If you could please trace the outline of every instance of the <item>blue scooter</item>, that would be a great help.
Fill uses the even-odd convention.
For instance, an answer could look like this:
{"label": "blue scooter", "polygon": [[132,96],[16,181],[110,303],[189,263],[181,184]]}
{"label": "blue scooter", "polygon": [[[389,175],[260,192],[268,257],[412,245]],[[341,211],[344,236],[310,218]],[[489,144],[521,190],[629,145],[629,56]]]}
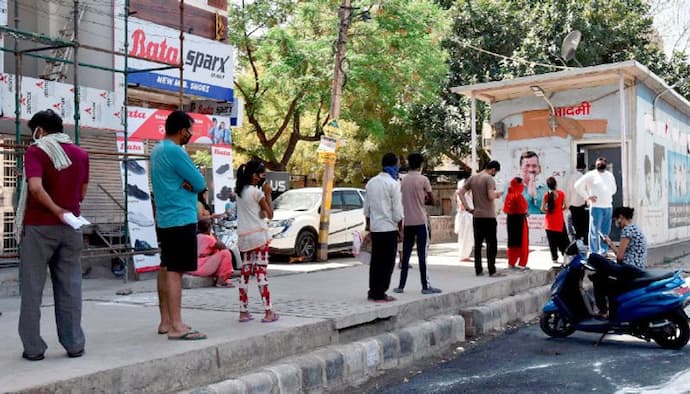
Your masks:
{"label": "blue scooter", "polygon": [[648,341],[653,340],[662,348],[679,349],[686,345],[690,337],[690,328],[685,310],[690,301],[690,289],[681,275],[684,271],[668,272],[658,274],[654,271],[641,271],[638,276],[618,287],[623,289],[616,294],[608,294],[613,299],[609,320],[594,317],[592,299],[584,289],[583,280],[586,271],[594,272],[595,268],[588,264],[585,255],[585,247],[581,240],[576,240],[566,249],[566,254],[570,260],[558,274],[551,288],[551,296],[544,306],[540,321],[541,330],[551,337],[560,338],[567,337],[577,330],[602,334],[597,344],[601,342],[607,334],[628,334]]}

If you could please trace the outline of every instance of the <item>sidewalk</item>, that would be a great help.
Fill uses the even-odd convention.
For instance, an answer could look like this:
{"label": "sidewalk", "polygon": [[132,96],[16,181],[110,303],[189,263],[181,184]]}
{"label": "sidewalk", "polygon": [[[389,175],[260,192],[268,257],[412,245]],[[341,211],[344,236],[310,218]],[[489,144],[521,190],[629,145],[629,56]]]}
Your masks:
{"label": "sidewalk", "polygon": [[[273,274],[286,269],[278,264],[268,272],[274,308],[281,320],[270,324],[259,323],[262,308],[256,285],[249,283],[250,309],[258,319],[248,323],[238,323],[238,289],[204,288],[185,290],[183,294],[183,317],[187,323],[208,334],[207,341],[170,341],[163,335],[157,335],[158,311],[154,279],[129,285],[135,293],[125,296],[115,296],[115,291],[123,287],[122,283],[86,284],[84,293],[83,324],[87,337],[86,355],[80,359],[68,359],[56,336],[51,297],[44,297],[42,332],[49,347],[44,361],[30,362],[21,359],[22,348],[17,332],[19,298],[0,298],[0,332],[5,335],[0,347],[0,388],[4,391],[166,392],[187,389],[222,380],[289,356],[298,355],[323,346],[348,342],[402,327],[413,322],[441,315],[457,315],[461,309],[548,285],[552,278],[550,258],[547,249],[538,249],[530,254],[531,273],[510,272],[505,278],[475,277],[472,262],[457,263],[455,244],[436,244],[429,251],[429,276],[433,285],[445,291],[438,295],[421,295],[415,254],[411,259],[416,269],[410,270],[405,294],[395,294],[399,301],[385,304],[373,303],[366,300],[368,268],[350,259],[339,260],[328,270],[277,276]],[[396,268],[392,280],[393,288],[397,285],[400,273]],[[505,260],[498,259],[498,270],[506,267]],[[286,266],[292,271],[298,266]]]}

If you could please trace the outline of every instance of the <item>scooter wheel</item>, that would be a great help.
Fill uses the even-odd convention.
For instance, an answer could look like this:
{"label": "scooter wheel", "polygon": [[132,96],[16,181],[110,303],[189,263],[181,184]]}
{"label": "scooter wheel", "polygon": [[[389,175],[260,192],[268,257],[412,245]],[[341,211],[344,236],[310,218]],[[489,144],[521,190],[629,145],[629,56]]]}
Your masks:
{"label": "scooter wheel", "polygon": [[544,333],[551,337],[558,338],[563,338],[572,334],[575,330],[575,326],[558,312],[545,312],[541,314],[540,321],[540,327]]}
{"label": "scooter wheel", "polygon": [[679,349],[685,346],[688,342],[690,338],[690,327],[687,319],[683,316],[679,316],[675,314],[672,314],[666,317],[669,320],[670,324],[663,327],[662,326],[659,332],[655,332],[652,336],[653,340],[660,346],[667,349]]}

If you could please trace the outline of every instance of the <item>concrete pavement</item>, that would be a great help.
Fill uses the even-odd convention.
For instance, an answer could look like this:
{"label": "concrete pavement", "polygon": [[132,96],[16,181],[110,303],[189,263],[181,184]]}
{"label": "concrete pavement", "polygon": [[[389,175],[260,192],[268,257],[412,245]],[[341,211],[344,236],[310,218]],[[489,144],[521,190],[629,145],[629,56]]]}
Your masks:
{"label": "concrete pavement", "polygon": [[[44,298],[42,331],[49,348],[44,361],[30,362],[21,359],[21,345],[17,334],[18,298],[0,298],[0,331],[6,338],[0,345],[0,390],[14,392],[168,392],[192,389],[250,374],[258,368],[273,365],[273,377],[284,359],[335,347],[371,348],[373,353],[361,352],[367,361],[370,354],[381,354],[381,364],[372,364],[374,368],[390,367],[413,357],[404,352],[406,340],[415,336],[406,332],[411,330],[419,335],[446,327],[434,340],[411,341],[419,355],[442,344],[450,344],[464,338],[465,328],[458,330],[458,319],[486,319],[486,323],[499,327],[502,321],[528,316],[544,297],[553,276],[548,251],[542,248],[534,251],[530,257],[531,273],[512,272],[501,278],[475,277],[472,262],[457,262],[455,244],[438,244],[431,247],[429,255],[430,277],[433,285],[445,291],[438,295],[421,295],[417,268],[411,271],[404,294],[396,294],[398,301],[385,304],[373,303],[366,300],[368,268],[349,258],[327,263],[327,270],[283,274],[298,269],[299,265],[287,266],[273,265],[268,272],[274,310],[281,316],[278,322],[263,325],[259,319],[246,323],[238,323],[238,293],[236,289],[200,288],[185,290],[183,294],[183,316],[186,322],[209,335],[209,339],[201,341],[170,341],[156,332],[158,317],[155,281],[151,280],[128,284],[134,293],[119,297],[114,292],[124,286],[119,281],[85,283],[83,323],[87,338],[86,356],[69,360],[56,339],[51,297]],[[503,307],[500,317],[479,311],[476,307],[530,293],[529,301],[510,303],[521,307]],[[256,286],[250,284],[250,310],[259,318],[262,309]],[[300,369],[300,387],[305,388],[305,369]],[[478,332],[483,330],[476,322],[465,322]],[[394,287],[399,277],[397,269],[392,281]],[[306,360],[324,368],[313,357]],[[505,261],[499,259],[498,268],[505,268]],[[367,342],[386,334],[387,339]],[[302,265],[302,271],[310,271],[311,265]],[[340,360],[347,360],[346,353],[340,352]],[[248,391],[246,381],[239,391]],[[351,382],[341,375],[340,383]],[[411,262],[416,265],[416,255]]]}

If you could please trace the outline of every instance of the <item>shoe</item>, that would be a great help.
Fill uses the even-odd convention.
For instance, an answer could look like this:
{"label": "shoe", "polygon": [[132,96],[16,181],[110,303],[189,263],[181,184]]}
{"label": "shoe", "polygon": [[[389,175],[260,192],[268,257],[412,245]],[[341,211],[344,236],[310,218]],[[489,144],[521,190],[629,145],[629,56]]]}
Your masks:
{"label": "shoe", "polygon": [[134,250],[137,251],[146,251],[143,255],[149,256],[153,256],[157,253],[154,251],[148,251],[154,249],[149,243],[144,240],[142,240],[136,239],[134,245]]}
{"label": "shoe", "polygon": [[130,184],[126,184],[125,190],[126,194],[135,198],[139,200],[145,201],[150,199],[150,198],[149,194],[139,188],[138,186]]}
{"label": "shoe", "polygon": [[138,175],[142,175],[146,172],[144,167],[139,164],[136,160],[130,159],[122,162],[122,167],[124,170],[128,170],[132,173]]}
{"label": "shoe", "polygon": [[85,351],[86,350],[82,349],[74,352],[67,352],[67,356],[70,358],[76,358],[81,357],[84,355]]}
{"label": "shoe", "polygon": [[522,272],[530,271],[532,269],[526,266],[523,267],[519,267],[518,269]]}
{"label": "shoe", "polygon": [[149,227],[154,225],[154,224],[153,220],[143,215],[133,211],[129,211],[127,217],[129,222],[130,222],[142,227]]}
{"label": "shoe", "polygon": [[512,265],[507,269],[512,270],[517,270],[518,268],[517,266],[513,265]]}
{"label": "shoe", "polygon": [[23,358],[30,361],[39,361],[44,359],[45,357],[43,353],[35,355],[30,355],[25,352],[22,353],[22,358]]}
{"label": "shoe", "polygon": [[422,289],[421,293],[424,294],[437,294],[442,293],[442,290],[437,288],[429,287],[425,289]]}
{"label": "shoe", "polygon": [[393,292],[398,293],[403,293],[404,291],[404,289],[402,288],[395,288],[394,287]]}
{"label": "shoe", "polygon": [[221,165],[215,172],[220,175],[224,174],[226,172],[230,169],[230,165],[226,163],[226,164]]}
{"label": "shoe", "polygon": [[495,272],[495,273],[488,275],[491,277],[505,277],[506,275],[505,273],[499,272]]}
{"label": "shoe", "polygon": [[225,201],[229,199],[232,193],[232,189],[231,188],[227,186],[223,186],[219,193],[216,195],[220,200]]}

